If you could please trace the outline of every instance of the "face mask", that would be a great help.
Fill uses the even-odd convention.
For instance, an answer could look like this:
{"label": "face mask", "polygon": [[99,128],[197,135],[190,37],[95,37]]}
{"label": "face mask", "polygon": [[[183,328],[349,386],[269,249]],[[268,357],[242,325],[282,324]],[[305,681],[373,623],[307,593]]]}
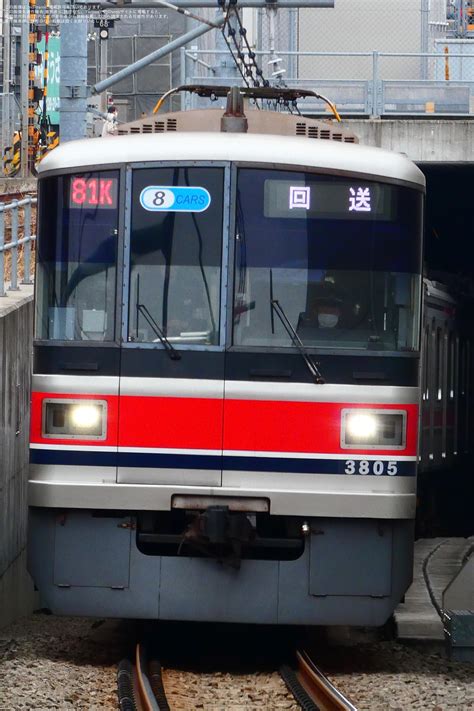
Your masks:
{"label": "face mask", "polygon": [[336,326],[338,322],[339,318],[336,314],[324,313],[318,313],[318,323],[321,328],[332,328]]}

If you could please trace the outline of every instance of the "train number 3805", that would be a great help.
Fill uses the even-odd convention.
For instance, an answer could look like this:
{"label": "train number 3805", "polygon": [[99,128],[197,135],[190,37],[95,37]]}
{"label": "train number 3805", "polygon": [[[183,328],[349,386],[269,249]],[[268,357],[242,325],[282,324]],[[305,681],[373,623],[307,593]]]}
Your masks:
{"label": "train number 3805", "polygon": [[374,475],[379,476],[384,475],[395,476],[398,472],[397,462],[391,461],[385,461],[377,460],[373,461],[363,460],[345,460],[345,474],[352,475]]}

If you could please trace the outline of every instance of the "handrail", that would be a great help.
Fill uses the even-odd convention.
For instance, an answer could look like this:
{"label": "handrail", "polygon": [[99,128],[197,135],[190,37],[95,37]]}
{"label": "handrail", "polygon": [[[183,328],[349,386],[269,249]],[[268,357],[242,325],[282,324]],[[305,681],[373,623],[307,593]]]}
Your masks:
{"label": "handrail", "polygon": [[[437,117],[470,116],[474,115],[474,47],[458,46],[438,39],[435,50],[427,52],[335,51],[256,50],[255,55],[262,64],[266,58],[276,55],[290,64],[296,58],[305,59],[305,76],[300,76],[298,71],[289,70],[284,84],[296,90],[300,87],[310,87],[323,92],[336,102],[340,115],[373,118],[397,115],[409,117],[430,114]],[[200,68],[209,62],[209,66],[221,56],[226,55],[226,50],[208,48],[198,49],[192,47],[192,58],[187,49],[182,52],[182,84],[189,84],[220,81],[218,77],[211,76],[209,67]],[[299,108],[305,112],[325,113],[324,107],[315,102],[312,106],[300,104]],[[182,109],[191,108],[193,104],[189,98],[182,98]],[[312,63],[314,59],[313,76],[310,75]],[[279,86],[279,79],[275,79],[275,85]]]}
{"label": "handrail", "polygon": [[[8,291],[19,291],[18,283],[20,262],[23,262],[23,274],[22,285],[32,285],[30,272],[31,264],[31,245],[36,239],[36,234],[32,234],[31,206],[37,204],[37,198],[29,196],[19,200],[15,199],[8,203],[0,203],[0,298],[8,296]],[[5,256],[9,251],[11,255],[10,274],[10,282],[7,290],[5,287]],[[11,227],[7,228],[5,222],[5,214],[11,212]],[[23,236],[20,236],[20,224],[19,217],[21,209],[23,213]],[[6,242],[6,231],[10,231],[10,239]],[[20,247],[24,248],[19,252]]]}

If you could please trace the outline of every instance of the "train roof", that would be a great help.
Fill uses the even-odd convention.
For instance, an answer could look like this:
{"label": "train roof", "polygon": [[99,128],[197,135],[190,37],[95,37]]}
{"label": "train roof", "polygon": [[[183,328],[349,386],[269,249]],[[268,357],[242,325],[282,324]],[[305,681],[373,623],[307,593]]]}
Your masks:
{"label": "train roof", "polygon": [[189,132],[143,133],[134,133],[73,141],[62,144],[44,158],[39,167],[39,173],[129,163],[161,161],[233,161],[274,166],[306,167],[344,173],[358,174],[367,178],[395,180],[414,184],[423,189],[425,185],[424,175],[413,162],[403,155],[382,149],[338,141],[308,138],[304,136],[243,133]]}

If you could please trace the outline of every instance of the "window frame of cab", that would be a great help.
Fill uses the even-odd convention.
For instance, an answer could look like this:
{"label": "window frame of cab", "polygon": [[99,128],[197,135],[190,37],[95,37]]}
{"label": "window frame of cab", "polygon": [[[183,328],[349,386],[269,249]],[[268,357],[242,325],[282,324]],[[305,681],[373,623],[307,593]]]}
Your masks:
{"label": "window frame of cab", "polygon": [[[426,190],[423,185],[400,179],[366,173],[356,173],[346,170],[276,163],[272,164],[257,163],[245,161],[233,161],[231,168],[232,177],[231,184],[231,205],[235,205],[238,185],[238,172],[242,169],[250,169],[278,171],[297,171],[319,175],[336,176],[341,178],[374,181],[398,187],[408,188],[420,194],[419,209],[418,262],[420,266],[420,272],[414,273],[419,281],[418,288],[419,299],[417,316],[418,320],[417,350],[410,352],[382,350],[375,350],[364,351],[360,349],[345,348],[324,348],[309,346],[305,346],[305,350],[309,353],[325,359],[325,357],[344,356],[365,357],[369,363],[373,358],[394,358],[419,360],[421,347],[422,317],[423,300],[422,275],[424,235],[424,201]],[[227,319],[226,350],[235,354],[266,353],[301,357],[300,353],[293,353],[291,348],[286,347],[233,345],[233,309],[235,289],[236,273],[235,239],[236,227],[236,211],[234,207],[231,214],[229,238],[229,262],[231,269],[229,273],[227,306],[230,312]],[[410,384],[414,384],[412,376],[409,376]]]}
{"label": "window frame of cab", "polygon": [[[97,165],[78,166],[41,173],[38,182],[38,201],[41,205],[42,181],[49,178],[58,178],[97,172],[117,171],[119,183],[118,190],[118,224],[115,292],[114,329],[114,339],[106,341],[95,341],[40,339],[34,338],[34,347],[49,348],[61,347],[76,348],[116,348],[120,346],[120,331],[122,304],[122,279],[124,244],[124,228],[126,207],[125,192],[125,181],[126,169],[123,164],[95,164]],[[36,337],[36,322],[37,314],[35,308],[34,319],[34,333]],[[38,267],[38,251],[36,249],[35,266]],[[39,285],[35,284],[35,297]]]}
{"label": "window frame of cab", "polygon": [[[123,316],[128,310],[128,273],[130,253],[132,170],[142,168],[197,167],[214,167],[224,169],[221,277],[221,304],[219,345],[205,346],[186,344],[177,344],[177,350],[196,350],[231,351],[235,353],[262,353],[271,352],[292,357],[302,357],[286,348],[233,346],[232,342],[233,320],[232,316],[235,278],[235,240],[236,214],[232,206],[236,200],[238,170],[248,168],[306,172],[321,175],[336,175],[346,179],[354,178],[354,171],[287,164],[220,160],[182,160],[178,161],[145,161],[123,164],[117,163],[76,166],[42,172],[39,181],[39,197],[40,201],[42,180],[46,178],[117,169],[119,173],[119,192],[117,264],[115,319],[115,340],[102,342],[45,340],[35,338],[34,347],[42,351],[35,360],[42,371],[45,366],[47,349],[55,353],[53,360],[57,362],[60,356],[58,350],[64,347],[73,350],[93,347],[99,352],[103,350],[108,372],[115,371],[120,357],[111,359],[105,355],[105,349],[140,349],[163,350],[162,344],[129,343],[125,340],[127,324]],[[419,350],[415,353],[404,353],[388,351],[373,351],[362,353],[358,350],[307,348],[309,352],[324,356],[356,356],[357,361],[363,354],[368,361],[376,357],[419,358]],[[375,180],[392,185],[407,187],[417,191],[423,196],[426,192],[422,185],[408,181],[365,173],[357,173],[357,179]],[[420,200],[421,226],[419,243],[420,259],[423,252],[423,208]],[[226,286],[225,276],[225,268],[229,269]],[[421,335],[422,326],[420,317],[419,330]],[[80,359],[79,353],[73,360]]]}
{"label": "window frame of cab", "polygon": [[178,161],[156,161],[132,163],[127,166],[126,189],[126,201],[128,213],[125,225],[125,239],[124,260],[122,276],[122,317],[120,339],[121,346],[128,351],[129,349],[158,351],[164,350],[164,346],[159,342],[128,342],[130,294],[130,262],[131,254],[132,220],[133,177],[134,171],[144,170],[179,168],[198,168],[216,169],[222,171],[222,214],[219,307],[218,319],[219,323],[219,338],[218,343],[212,345],[173,343],[173,347],[178,351],[203,351],[224,352],[226,347],[227,320],[229,312],[228,293],[226,286],[225,274],[231,267],[229,260],[229,245],[231,205],[231,161],[176,160]]}

